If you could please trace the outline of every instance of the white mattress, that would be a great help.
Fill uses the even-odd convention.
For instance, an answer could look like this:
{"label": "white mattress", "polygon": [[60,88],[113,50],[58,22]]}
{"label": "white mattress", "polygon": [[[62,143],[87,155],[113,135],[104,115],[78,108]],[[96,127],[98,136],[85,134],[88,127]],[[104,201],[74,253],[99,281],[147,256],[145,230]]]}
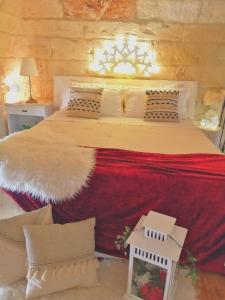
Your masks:
{"label": "white mattress", "polygon": [[145,122],[141,119],[121,117],[122,118],[101,118],[97,120],[93,119],[75,118],[67,117],[64,111],[57,111],[45,121],[41,123],[52,127],[63,135],[64,124],[68,124],[70,122],[74,138],[79,146],[99,147],[123,149],[156,153],[178,154],[193,153],[220,153],[220,152],[207,137],[203,134],[201,130],[194,125],[191,120],[181,120],[177,123],[159,122]]}

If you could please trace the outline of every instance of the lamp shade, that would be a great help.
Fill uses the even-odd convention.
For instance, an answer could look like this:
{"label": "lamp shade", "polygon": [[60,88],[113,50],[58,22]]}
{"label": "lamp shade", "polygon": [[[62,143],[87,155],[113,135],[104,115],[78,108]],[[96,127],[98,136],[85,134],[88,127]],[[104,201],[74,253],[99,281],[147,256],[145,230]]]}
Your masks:
{"label": "lamp shade", "polygon": [[26,57],[28,58],[23,58],[21,64],[20,75],[27,76],[38,76],[38,72],[36,62],[34,58]]}

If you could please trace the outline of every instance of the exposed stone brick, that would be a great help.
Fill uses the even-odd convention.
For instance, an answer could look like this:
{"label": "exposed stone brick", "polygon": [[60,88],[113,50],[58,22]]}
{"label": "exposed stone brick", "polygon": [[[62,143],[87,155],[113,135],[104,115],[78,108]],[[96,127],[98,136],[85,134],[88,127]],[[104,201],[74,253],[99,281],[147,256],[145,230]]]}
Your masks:
{"label": "exposed stone brick", "polygon": [[199,15],[201,7],[201,0],[190,0],[186,1],[176,0],[137,0],[137,15],[139,19],[143,19],[156,20],[163,23],[171,22],[192,23],[197,22]]}
{"label": "exposed stone brick", "polygon": [[223,0],[204,0],[202,1],[201,12],[199,17],[199,21],[203,23],[225,23],[225,1]]}
{"label": "exposed stone brick", "polygon": [[0,31],[0,57],[8,57],[12,56],[14,44],[14,37],[10,36],[5,33],[1,33]]}
{"label": "exposed stone brick", "polygon": [[33,20],[23,20],[23,24],[24,32],[25,35],[33,36],[54,37],[58,37],[74,39],[79,39],[83,38],[83,30],[84,26],[83,22],[57,19],[59,20],[35,20],[31,19]]}
{"label": "exposed stone brick", "polygon": [[4,12],[1,12],[0,10],[0,30],[1,32],[5,32],[11,34],[22,34],[23,32],[22,23],[20,19],[19,18]]}
{"label": "exposed stone brick", "polygon": [[24,37],[17,37],[15,40],[14,51],[13,56],[16,57],[22,57],[29,56],[37,58],[44,58],[46,59],[51,57],[51,50],[50,43],[49,39],[45,38],[33,37],[28,37],[22,36]]}
{"label": "exposed stone brick", "polygon": [[60,18],[63,16],[63,12],[62,5],[60,1],[61,0],[24,0],[23,13],[24,18]]}
{"label": "exposed stone brick", "polygon": [[49,61],[48,62],[48,73],[50,78],[57,75],[66,75],[70,76],[75,75],[87,75],[89,66],[87,61],[79,61],[73,60],[75,61],[69,60],[51,60]]}
{"label": "exposed stone brick", "polygon": [[77,40],[73,41],[65,39],[59,38],[57,39],[53,39],[51,40],[52,58],[55,59],[60,59],[62,58],[66,60],[72,59],[70,60],[87,60],[92,50],[92,43],[84,40]]}
{"label": "exposed stone brick", "polygon": [[103,19],[108,20],[131,20],[135,17],[136,11],[136,0],[119,0],[121,1],[115,0],[64,0],[64,11],[65,15],[78,19],[85,20],[99,20]]}
{"label": "exposed stone brick", "polygon": [[135,34],[139,36],[140,32],[140,28],[139,24],[127,22],[113,22],[97,21],[93,22],[85,22],[84,25],[85,38],[90,39],[100,38],[103,39],[103,38],[108,39],[116,36],[120,34]]}
{"label": "exposed stone brick", "polygon": [[4,1],[0,1],[1,9],[1,11],[3,11],[12,15],[17,16],[15,17],[20,17],[22,15],[23,1],[25,0],[2,0]]}
{"label": "exposed stone brick", "polygon": [[149,22],[146,24],[140,25],[140,37],[157,41],[163,41],[161,40],[170,41],[182,41],[183,37],[184,24],[172,24],[174,23],[167,24],[163,24],[159,22]]}
{"label": "exposed stone brick", "polygon": [[184,27],[184,33],[183,38],[184,36],[184,41],[199,42],[209,42],[218,43],[225,42],[225,28],[224,24],[186,24]]}

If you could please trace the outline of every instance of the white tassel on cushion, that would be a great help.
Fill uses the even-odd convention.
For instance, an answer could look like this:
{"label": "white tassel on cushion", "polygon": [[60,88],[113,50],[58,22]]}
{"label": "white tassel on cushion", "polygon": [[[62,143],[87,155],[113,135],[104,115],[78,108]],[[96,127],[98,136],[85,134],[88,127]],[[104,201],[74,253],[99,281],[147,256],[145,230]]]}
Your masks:
{"label": "white tassel on cushion", "polygon": [[76,275],[83,274],[95,271],[97,267],[98,269],[99,264],[98,260],[94,257],[80,261],[74,261],[63,263],[34,266],[29,267],[29,272],[28,270],[27,278],[28,280],[33,279],[44,281],[47,281],[60,279],[70,277]]}

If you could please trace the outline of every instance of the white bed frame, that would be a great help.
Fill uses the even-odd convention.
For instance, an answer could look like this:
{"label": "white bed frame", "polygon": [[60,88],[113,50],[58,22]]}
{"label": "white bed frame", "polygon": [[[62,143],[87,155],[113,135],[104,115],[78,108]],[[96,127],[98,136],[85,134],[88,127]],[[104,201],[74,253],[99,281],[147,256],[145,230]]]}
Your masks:
{"label": "white bed frame", "polygon": [[141,87],[148,89],[152,87],[163,86],[177,85],[178,87],[183,88],[182,87],[189,90],[189,98],[188,103],[189,107],[187,108],[189,112],[194,112],[194,110],[197,98],[198,90],[198,83],[195,81],[176,81],[158,80],[136,79],[126,79],[106,78],[88,77],[66,76],[55,76],[54,79],[54,99],[55,109],[59,109],[61,105],[63,92],[64,93],[71,84],[71,81],[79,83],[85,83],[96,84],[102,87],[113,88],[117,87],[122,88],[133,88],[131,87],[143,88]]}

